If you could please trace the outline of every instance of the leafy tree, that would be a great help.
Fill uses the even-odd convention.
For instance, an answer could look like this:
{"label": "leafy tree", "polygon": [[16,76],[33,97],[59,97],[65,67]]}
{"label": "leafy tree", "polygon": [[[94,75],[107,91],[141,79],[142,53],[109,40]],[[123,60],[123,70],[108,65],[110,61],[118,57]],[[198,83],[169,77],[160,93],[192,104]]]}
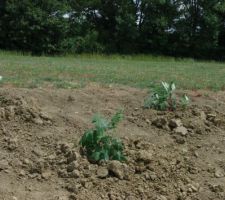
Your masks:
{"label": "leafy tree", "polygon": [[1,16],[1,33],[0,37],[1,43],[1,47],[9,49],[22,50],[27,51],[31,51],[34,53],[54,53],[58,51],[58,46],[61,40],[65,37],[67,28],[66,25],[65,20],[63,16],[66,11],[66,5],[57,0],[51,0],[46,1],[42,0],[22,0],[20,1],[12,0],[10,1],[5,1],[1,8],[3,12]]}
{"label": "leafy tree", "polygon": [[86,52],[91,53],[97,52],[104,53],[148,53],[163,54],[175,56],[189,56],[199,58],[208,58],[225,59],[225,0],[84,0],[23,0],[19,1],[13,0],[8,1],[4,0],[0,0],[0,48],[4,49],[24,51],[30,51],[35,54],[76,53]]}

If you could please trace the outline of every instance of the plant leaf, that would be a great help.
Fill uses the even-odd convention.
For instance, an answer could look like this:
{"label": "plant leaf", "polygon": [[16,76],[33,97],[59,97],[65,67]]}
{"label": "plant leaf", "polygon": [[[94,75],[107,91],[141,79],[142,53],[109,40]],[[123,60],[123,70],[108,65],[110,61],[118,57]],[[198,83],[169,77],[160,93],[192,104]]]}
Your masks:
{"label": "plant leaf", "polygon": [[171,85],[171,89],[173,92],[176,88],[175,83],[172,82]]}
{"label": "plant leaf", "polygon": [[97,130],[102,131],[106,130],[108,128],[109,122],[101,116],[98,114],[97,114],[93,117],[92,124],[93,122]]}

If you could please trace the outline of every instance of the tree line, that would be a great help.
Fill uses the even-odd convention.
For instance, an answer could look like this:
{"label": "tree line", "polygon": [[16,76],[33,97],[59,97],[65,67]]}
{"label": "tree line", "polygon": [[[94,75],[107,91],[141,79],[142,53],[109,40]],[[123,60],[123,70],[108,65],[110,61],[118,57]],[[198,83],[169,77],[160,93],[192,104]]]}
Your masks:
{"label": "tree line", "polygon": [[147,53],[201,58],[225,59],[225,0],[62,0],[0,0],[0,48],[8,50],[16,50],[38,54],[85,53],[104,53],[108,54],[115,53],[126,54]]}

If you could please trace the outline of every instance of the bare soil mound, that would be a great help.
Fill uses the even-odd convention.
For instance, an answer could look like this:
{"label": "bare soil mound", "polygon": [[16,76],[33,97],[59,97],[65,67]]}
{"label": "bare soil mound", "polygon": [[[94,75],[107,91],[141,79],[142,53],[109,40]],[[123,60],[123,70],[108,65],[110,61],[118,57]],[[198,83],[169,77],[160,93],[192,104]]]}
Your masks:
{"label": "bare soil mound", "polygon": [[[192,100],[192,105],[185,110],[178,110],[174,112],[162,112],[141,108],[148,91],[125,87],[118,88],[90,85],[85,88],[73,90],[37,89],[0,89],[0,200],[91,200],[99,199],[120,200],[199,200],[225,200],[225,92],[216,93],[194,92],[188,92]],[[106,116],[112,116],[120,107],[124,109],[125,118],[114,134],[123,140],[125,147],[125,153],[128,159],[126,163],[112,161],[98,165],[89,163],[84,155],[80,154],[78,142],[85,130],[91,127],[91,119],[94,113],[100,113]]]}

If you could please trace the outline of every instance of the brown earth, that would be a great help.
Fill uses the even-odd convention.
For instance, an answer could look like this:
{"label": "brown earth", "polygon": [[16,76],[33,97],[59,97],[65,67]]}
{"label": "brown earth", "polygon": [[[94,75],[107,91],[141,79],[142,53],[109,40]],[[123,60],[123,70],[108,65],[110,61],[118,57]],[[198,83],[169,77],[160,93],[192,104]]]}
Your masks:
{"label": "brown earth", "polygon": [[[125,87],[104,87],[92,84],[82,89],[71,90],[55,89],[27,89],[5,88],[0,89],[0,200],[67,200],[71,199],[86,200],[98,200],[102,199],[119,200],[210,200],[225,200],[225,92],[216,93],[205,91],[187,91],[192,100],[190,107],[185,110],[179,110],[175,112],[162,112],[141,108],[148,91]],[[99,165],[89,163],[84,156],[80,155],[78,142],[85,130],[91,127],[91,119],[94,113],[100,113],[106,116],[112,116],[120,108],[124,109],[125,118],[113,134],[122,138],[125,146],[125,153],[128,159],[126,163],[121,163],[113,161]]]}

